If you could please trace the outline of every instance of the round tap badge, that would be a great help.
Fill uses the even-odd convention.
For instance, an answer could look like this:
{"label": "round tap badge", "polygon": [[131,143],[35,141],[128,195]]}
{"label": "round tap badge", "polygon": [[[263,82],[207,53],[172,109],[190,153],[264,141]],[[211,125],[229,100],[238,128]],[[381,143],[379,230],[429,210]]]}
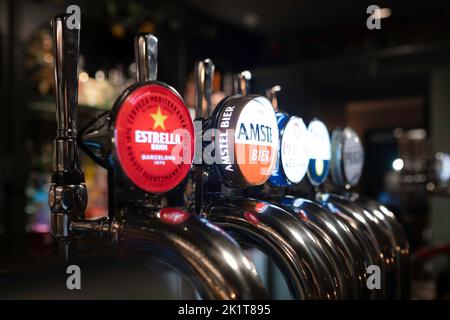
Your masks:
{"label": "round tap badge", "polygon": [[311,183],[315,186],[317,186],[324,182],[328,174],[329,168],[329,164],[331,156],[331,146],[330,139],[327,128],[324,123],[318,120],[312,120],[308,127],[310,143],[310,147],[309,151],[310,157],[308,169],[308,176]]}
{"label": "round tap badge", "polygon": [[226,99],[219,105],[217,122],[218,136],[217,135],[218,153],[216,149],[217,160],[219,164],[220,171],[227,181],[236,186],[240,187],[260,185],[267,181],[273,170],[278,154],[278,131],[276,115],[269,101],[262,96],[248,95],[244,97],[237,95]]}
{"label": "round tap badge", "polygon": [[180,96],[170,87],[157,83],[153,83],[135,87],[130,91],[119,101],[118,110],[115,120],[114,136],[115,140],[116,154],[123,171],[133,184],[146,192],[159,193],[167,192],[177,186],[187,176],[193,158],[194,142],[194,128],[189,112]]}
{"label": "round tap badge", "polygon": [[331,173],[333,181],[336,185],[344,187],[347,186],[353,186],[357,184],[361,176],[364,160],[364,152],[361,141],[355,131],[348,127],[343,130],[339,129],[335,129],[332,134],[332,156]]}
{"label": "round tap badge", "polygon": [[348,127],[343,130],[343,150],[342,154],[343,162],[343,170],[345,179],[347,184],[353,186],[357,184],[361,176],[364,162],[364,152],[363,147],[361,141],[359,137],[353,129]]}
{"label": "round tap badge", "polygon": [[441,152],[437,152],[435,155],[434,164],[434,169],[437,180],[438,183],[442,184],[446,184],[450,179],[450,155],[446,153]]}
{"label": "round tap badge", "polygon": [[[282,124],[280,135],[281,135],[280,142],[278,167],[271,176],[269,182],[274,185],[279,186],[285,186],[291,183],[299,183],[303,178],[307,172],[309,161],[309,133],[302,119],[296,116],[288,117],[287,120],[282,122],[278,114],[277,115],[279,125]],[[287,118],[285,114],[283,118]]]}

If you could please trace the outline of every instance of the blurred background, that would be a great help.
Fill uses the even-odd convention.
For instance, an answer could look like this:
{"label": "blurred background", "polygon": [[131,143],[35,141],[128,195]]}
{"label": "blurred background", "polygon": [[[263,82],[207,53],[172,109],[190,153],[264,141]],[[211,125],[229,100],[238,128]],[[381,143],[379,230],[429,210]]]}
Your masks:
{"label": "blurred background", "polygon": [[[115,100],[126,87],[134,82],[136,67],[134,63],[133,38],[137,32],[153,32],[159,37],[159,79],[170,84],[180,92],[191,109],[195,108],[195,89],[193,81],[193,66],[197,59],[211,57],[216,65],[215,100],[232,92],[232,75],[245,69],[252,71],[251,92],[262,94],[272,85],[280,85],[279,104],[282,110],[302,116],[306,122],[316,117],[324,121],[330,130],[348,125],[356,130],[364,142],[366,161],[362,180],[357,190],[378,200],[394,211],[405,227],[414,252],[418,253],[420,264],[416,285],[418,297],[433,298],[439,293],[437,278],[446,276],[450,238],[450,194],[448,190],[450,139],[450,2],[446,0],[422,1],[401,0],[381,1],[349,0],[345,1],[319,0],[238,1],[202,0],[130,0],[126,1],[0,0],[0,272],[11,268],[55,259],[49,223],[50,217],[47,199],[52,160],[52,141],[55,131],[55,116],[52,43],[49,20],[73,3],[81,7],[81,59],[79,80],[80,126],[113,105]],[[94,218],[106,214],[106,172],[83,156],[83,164],[89,191],[88,217]],[[369,29],[367,7],[374,4],[379,6],[380,29]]]}

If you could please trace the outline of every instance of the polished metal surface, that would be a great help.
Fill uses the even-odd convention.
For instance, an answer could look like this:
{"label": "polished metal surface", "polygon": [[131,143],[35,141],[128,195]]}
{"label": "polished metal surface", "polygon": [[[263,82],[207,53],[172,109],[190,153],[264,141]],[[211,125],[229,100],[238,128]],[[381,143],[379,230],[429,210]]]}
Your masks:
{"label": "polished metal surface", "polygon": [[49,204],[52,212],[51,219],[51,228],[53,236],[58,239],[64,237],[69,237],[69,232],[70,224],[73,220],[82,218],[82,213],[86,210],[87,204],[87,189],[84,184],[74,185],[63,185],[51,184],[49,192]]}
{"label": "polished metal surface", "polygon": [[78,77],[79,43],[79,28],[69,28],[66,23],[69,15],[64,14],[56,16],[51,22],[54,42],[54,69],[56,93],[56,112],[57,130],[54,142],[54,157],[52,181],[49,192],[49,204],[51,211],[51,226],[54,237],[62,241],[64,250],[63,254],[66,258],[72,255],[68,252],[70,246],[70,225],[73,220],[81,218],[87,206],[87,191],[84,182],[84,176],[80,168],[77,144],[77,120]]}
{"label": "polished metal surface", "polygon": [[205,220],[192,214],[184,221],[176,224],[166,223],[158,217],[158,211],[141,208],[128,208],[128,212],[125,218],[119,222],[112,234],[116,241],[119,250],[125,250],[129,252],[141,252],[151,256],[163,263],[168,264],[187,276],[203,299],[267,299],[267,294],[252,261],[247,258],[237,243],[221,229]]}
{"label": "polished metal surface", "polygon": [[212,90],[212,84],[214,73],[215,67],[211,59],[207,59],[197,62],[195,72],[197,95],[197,103],[196,116],[201,118],[206,117],[210,115],[212,110],[211,100]]}
{"label": "polished metal surface", "polygon": [[[327,250],[316,236],[300,221],[290,213],[276,206],[269,203],[247,198],[228,198],[218,195],[209,195],[209,201],[205,201],[204,215],[207,219],[218,225],[228,232],[240,242],[257,248],[272,258],[282,272],[294,299],[338,299],[343,298],[342,280],[340,274],[336,274],[332,259],[327,254]],[[257,210],[258,206],[265,209]]]}
{"label": "polished metal surface", "polygon": [[54,46],[53,50],[54,56],[54,70],[56,105],[56,116],[57,128],[56,137],[54,141],[54,162],[53,166],[54,172],[60,173],[69,172],[76,172],[80,170],[76,141],[77,135],[77,112],[78,90],[78,72],[79,50],[79,30],[75,28],[69,29],[66,24],[68,15],[58,15],[51,21],[53,32]]}
{"label": "polished metal surface", "polygon": [[134,41],[135,51],[136,70],[137,82],[153,81],[157,79],[157,63],[158,43],[158,39],[154,35],[150,34],[141,34],[136,36]]}
{"label": "polished metal surface", "polygon": [[325,244],[329,246],[334,259],[340,267],[340,270],[347,285],[346,292],[348,299],[363,299],[376,298],[376,294],[367,288],[366,283],[367,278],[366,269],[369,265],[373,264],[374,258],[367,251],[362,248],[357,239],[355,232],[347,220],[321,206],[316,203],[306,199],[289,196],[266,196],[262,195],[261,197],[279,205],[287,211],[291,213],[305,223],[318,238],[324,240]]}
{"label": "polished metal surface", "polygon": [[361,177],[364,160],[364,152],[361,141],[356,132],[350,126],[343,129],[336,128],[333,132],[332,139],[331,179],[339,191],[335,193],[329,193],[326,196],[330,202],[342,208],[355,218],[364,222],[372,231],[380,245],[386,270],[387,283],[386,292],[388,298],[404,298],[408,297],[408,261],[409,245],[404,232],[392,213],[384,207],[371,200],[363,199],[356,193],[348,191],[351,187],[356,185]]}
{"label": "polished metal surface", "polygon": [[57,137],[72,138],[76,138],[77,118],[78,84],[79,39],[79,30],[75,28],[69,29],[66,24],[68,15],[58,15],[51,22],[52,26],[54,43],[53,54],[54,52],[54,76],[55,82],[57,133]]}
{"label": "polished metal surface", "polygon": [[355,227],[360,230],[365,234],[365,238],[372,244],[381,260],[375,265],[379,266],[382,274],[382,287],[381,291],[384,293],[386,298],[390,299],[394,299],[396,295],[396,285],[397,281],[396,270],[397,259],[393,245],[389,236],[380,224],[379,220],[374,219],[372,215],[368,211],[341,195],[330,193],[318,193],[316,197],[322,205],[342,216],[352,218],[355,223]]}
{"label": "polished metal surface", "polygon": [[[267,298],[267,294],[253,264],[245,255],[239,245],[222,230],[206,221],[189,213],[175,210],[175,216],[167,222],[155,206],[150,207],[131,202],[109,218],[104,218],[94,221],[82,220],[87,201],[87,192],[79,165],[77,150],[76,118],[79,29],[68,29],[66,25],[66,15],[59,15],[52,22],[55,44],[55,73],[58,129],[55,144],[55,173],[49,194],[49,202],[52,212],[52,232],[64,249],[64,255],[69,257],[74,238],[88,234],[108,238],[122,250],[134,252],[141,252],[173,267],[185,275],[195,286],[202,298],[219,299],[260,299]],[[84,137],[84,143],[91,145],[86,149],[96,162],[112,170],[106,160],[111,151],[112,134],[109,115],[106,113],[89,125]],[[139,35],[135,42],[138,82],[156,80],[157,66],[157,39],[151,35]],[[181,215],[182,221],[177,220]]]}
{"label": "polished metal surface", "polygon": [[378,220],[383,228],[385,232],[389,236],[395,256],[396,288],[396,293],[395,297],[398,299],[409,299],[410,297],[411,268],[410,263],[410,246],[405,231],[393,213],[384,206],[376,201],[360,196],[356,193],[352,193],[352,200],[356,204],[370,213],[373,220]]}

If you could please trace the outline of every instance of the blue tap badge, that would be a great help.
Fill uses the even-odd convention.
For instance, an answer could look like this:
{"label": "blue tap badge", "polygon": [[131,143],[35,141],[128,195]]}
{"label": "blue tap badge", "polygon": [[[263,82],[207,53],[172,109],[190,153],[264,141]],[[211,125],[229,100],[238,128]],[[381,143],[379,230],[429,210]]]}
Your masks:
{"label": "blue tap badge", "polygon": [[[281,166],[280,151],[281,149],[279,144],[278,153],[279,155],[276,162],[275,167],[271,176],[268,181],[271,185],[279,187],[283,187],[288,186],[289,183],[284,176],[281,170]],[[277,121],[279,133],[280,142],[281,142],[281,138],[283,133],[284,127],[289,119],[289,115],[285,113],[281,112],[276,112]]]}
{"label": "blue tap badge", "polygon": [[331,146],[330,137],[327,128],[324,123],[318,120],[312,120],[308,127],[310,142],[310,157],[308,169],[308,177],[310,181],[314,186],[318,186],[323,183],[326,179],[328,175],[329,171],[329,167],[331,155]]}

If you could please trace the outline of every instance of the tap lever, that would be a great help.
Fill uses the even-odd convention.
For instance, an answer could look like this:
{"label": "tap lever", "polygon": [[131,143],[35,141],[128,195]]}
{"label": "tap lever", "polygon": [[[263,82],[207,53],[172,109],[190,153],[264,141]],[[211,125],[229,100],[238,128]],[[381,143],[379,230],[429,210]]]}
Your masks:
{"label": "tap lever", "polygon": [[69,14],[59,14],[51,22],[54,43],[53,47],[56,95],[56,112],[57,130],[54,142],[54,160],[52,181],[49,192],[49,203],[52,214],[51,219],[52,234],[57,239],[63,244],[66,258],[72,255],[68,252],[71,242],[71,223],[82,216],[86,208],[87,202],[87,191],[84,182],[84,176],[80,166],[77,143],[77,108],[78,86],[79,38],[79,28],[72,28],[67,25]]}
{"label": "tap lever", "polygon": [[84,182],[84,177],[81,171],[78,156],[77,139],[77,114],[78,92],[78,73],[79,51],[79,29],[75,28],[68,28],[67,23],[69,15],[65,14],[61,14],[56,16],[51,22],[53,33],[54,44],[53,48],[54,58],[54,72],[56,92],[56,116],[57,128],[56,137],[54,143],[54,170],[53,181],[60,184],[64,184],[73,185]]}
{"label": "tap lever", "polygon": [[205,60],[197,62],[196,67],[195,74],[196,78],[197,98],[197,105],[196,116],[202,118],[210,116],[211,111],[212,107],[211,102],[212,89],[212,85],[214,74],[215,66],[210,58]]}
{"label": "tap lever", "polygon": [[137,82],[153,81],[157,79],[157,64],[158,42],[158,38],[151,34],[141,34],[136,36],[134,42],[135,52],[136,70]]}
{"label": "tap lever", "polygon": [[234,80],[234,91],[235,95],[237,93],[241,94],[245,96],[245,95],[249,94],[250,90],[250,82],[252,78],[252,75],[250,71],[246,70],[243,71],[235,75]]}
{"label": "tap lever", "polygon": [[[211,112],[211,104],[212,84],[215,67],[211,59],[204,59],[206,60],[196,62],[195,74],[197,97],[197,108],[196,113],[197,117],[202,118],[209,116]],[[203,201],[203,175],[204,173],[202,165],[197,165],[195,171],[195,212],[200,215]]]}
{"label": "tap lever", "polygon": [[281,91],[281,86],[277,85],[273,86],[273,87],[266,90],[266,95],[269,100],[270,100],[273,107],[275,111],[279,111],[278,104],[277,92]]}

